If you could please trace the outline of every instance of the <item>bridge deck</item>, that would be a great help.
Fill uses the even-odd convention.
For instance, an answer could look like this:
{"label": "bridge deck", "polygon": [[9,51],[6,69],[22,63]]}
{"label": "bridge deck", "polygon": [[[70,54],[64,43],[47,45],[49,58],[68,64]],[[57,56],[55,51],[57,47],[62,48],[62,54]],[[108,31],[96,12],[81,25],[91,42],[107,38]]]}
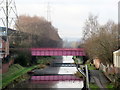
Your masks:
{"label": "bridge deck", "polygon": [[53,67],[76,67],[76,64],[70,63],[54,63],[50,65]]}
{"label": "bridge deck", "polygon": [[85,56],[85,53],[83,48],[31,48],[31,52],[32,56]]}

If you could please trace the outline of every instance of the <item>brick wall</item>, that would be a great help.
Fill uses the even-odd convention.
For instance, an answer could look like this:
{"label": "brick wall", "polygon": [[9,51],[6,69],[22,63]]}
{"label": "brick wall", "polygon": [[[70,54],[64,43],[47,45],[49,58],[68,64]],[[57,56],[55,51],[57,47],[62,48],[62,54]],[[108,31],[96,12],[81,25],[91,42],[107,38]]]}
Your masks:
{"label": "brick wall", "polygon": [[14,60],[9,60],[11,61],[5,64],[2,64],[2,73],[4,73],[8,71],[10,65],[14,63]]}
{"label": "brick wall", "polygon": [[100,67],[100,63],[101,63],[100,59],[96,58],[93,60],[93,63],[98,70]]}

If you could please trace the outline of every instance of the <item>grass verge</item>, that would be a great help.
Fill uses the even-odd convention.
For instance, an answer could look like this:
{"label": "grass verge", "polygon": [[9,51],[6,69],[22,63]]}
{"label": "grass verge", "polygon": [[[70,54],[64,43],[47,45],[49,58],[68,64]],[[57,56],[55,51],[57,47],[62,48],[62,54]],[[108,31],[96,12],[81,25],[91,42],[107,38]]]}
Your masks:
{"label": "grass verge", "polygon": [[89,86],[92,90],[97,90],[99,87],[95,84],[90,83]]}
{"label": "grass verge", "polygon": [[111,83],[107,85],[106,88],[111,89],[115,88],[115,86]]}
{"label": "grass verge", "polygon": [[75,76],[81,78],[83,78],[83,76],[80,72],[76,71],[78,72],[74,73]]}
{"label": "grass verge", "polygon": [[93,64],[85,64],[87,65],[89,70],[96,70],[96,69]]}
{"label": "grass verge", "polygon": [[38,67],[38,65],[33,66],[29,67],[23,67],[18,64],[15,64],[10,67],[8,72],[3,74],[2,77],[2,86],[0,86],[0,88],[3,88],[10,84],[10,83],[19,77],[25,74],[29,71],[33,70],[33,69]]}
{"label": "grass verge", "polygon": [[37,59],[37,64],[49,65],[54,58],[55,60],[55,57],[40,57],[38,58]]}

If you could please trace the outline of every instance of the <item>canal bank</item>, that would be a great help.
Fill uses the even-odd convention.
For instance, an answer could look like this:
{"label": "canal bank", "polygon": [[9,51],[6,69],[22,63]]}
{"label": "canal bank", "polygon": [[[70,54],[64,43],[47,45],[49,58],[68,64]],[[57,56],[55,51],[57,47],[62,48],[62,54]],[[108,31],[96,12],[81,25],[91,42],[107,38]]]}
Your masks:
{"label": "canal bank", "polygon": [[14,87],[16,84],[21,82],[24,81],[28,80],[30,77],[30,75],[28,75],[29,72],[35,69],[40,68],[38,69],[47,67],[47,63],[49,63],[55,58],[53,57],[49,58],[51,57],[47,57],[47,59],[46,61],[46,57],[41,59],[41,63],[37,63],[36,66],[34,63],[33,65],[28,67],[24,67],[18,64],[12,64],[9,68],[8,72],[1,74],[2,76],[2,83],[0,87],[1,89],[5,89]]}
{"label": "canal bank", "polygon": [[38,67],[37,65],[27,68],[25,68],[19,65],[19,64],[15,64],[10,67],[8,72],[3,74],[2,75],[2,84],[1,88],[4,89],[10,86],[11,88],[11,84],[13,87],[15,84],[28,79],[30,76],[26,73]]}
{"label": "canal bank", "polygon": [[[62,90],[62,88],[72,88],[72,89],[73,90],[73,88],[78,90],[81,90],[79,89],[83,88],[83,80],[81,79],[80,81],[70,80],[64,81],[66,80],[60,81],[46,81],[32,80],[33,81],[29,80],[28,80],[22,83],[17,84],[15,87],[16,88],[21,88],[19,89],[24,88],[31,89],[35,88],[39,88],[39,90],[43,90],[43,87],[45,90],[45,88],[53,90],[55,89],[56,90]],[[51,74],[53,73],[56,74],[54,73],[59,74],[67,74],[65,75],[69,74],[73,74],[77,72],[77,71],[76,67],[47,67],[49,68],[42,69],[38,69],[34,70],[34,73],[38,75],[43,74],[49,74],[47,73]],[[74,63],[74,60],[73,62],[72,57],[65,57],[67,56],[63,57],[63,59],[57,59],[53,62],[58,63],[62,63],[60,62],[65,63]]]}

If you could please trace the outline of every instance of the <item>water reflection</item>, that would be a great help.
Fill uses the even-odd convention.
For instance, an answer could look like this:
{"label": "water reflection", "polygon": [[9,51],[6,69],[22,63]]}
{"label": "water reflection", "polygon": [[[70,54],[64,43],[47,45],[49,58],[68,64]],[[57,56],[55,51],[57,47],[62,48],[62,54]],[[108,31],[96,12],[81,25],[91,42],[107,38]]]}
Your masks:
{"label": "water reflection", "polygon": [[[52,88],[52,90],[53,90],[54,87],[54,90],[62,90],[58,88],[74,88],[74,89],[75,90],[75,88],[80,88],[78,90],[83,87],[83,82],[82,80],[80,81],[27,81],[23,83],[17,85],[16,87],[19,88],[32,88],[30,89],[35,88],[42,88],[38,90],[43,90],[43,88]],[[51,73],[52,75],[52,73],[65,74],[73,74],[77,71],[76,67],[50,67],[42,71],[43,73],[47,73],[47,74]],[[60,59],[55,60],[54,62],[57,63],[61,62],[66,63],[74,63],[74,61],[73,61],[71,56],[66,56],[68,57],[64,56],[63,55],[63,59],[60,60]],[[41,70],[36,70],[36,73],[38,74],[42,73],[41,72]]]}
{"label": "water reflection", "polygon": [[29,83],[30,84],[29,87],[30,88],[37,88],[35,87],[40,88],[82,88],[83,86],[83,82],[81,81],[32,81],[31,84]]}

